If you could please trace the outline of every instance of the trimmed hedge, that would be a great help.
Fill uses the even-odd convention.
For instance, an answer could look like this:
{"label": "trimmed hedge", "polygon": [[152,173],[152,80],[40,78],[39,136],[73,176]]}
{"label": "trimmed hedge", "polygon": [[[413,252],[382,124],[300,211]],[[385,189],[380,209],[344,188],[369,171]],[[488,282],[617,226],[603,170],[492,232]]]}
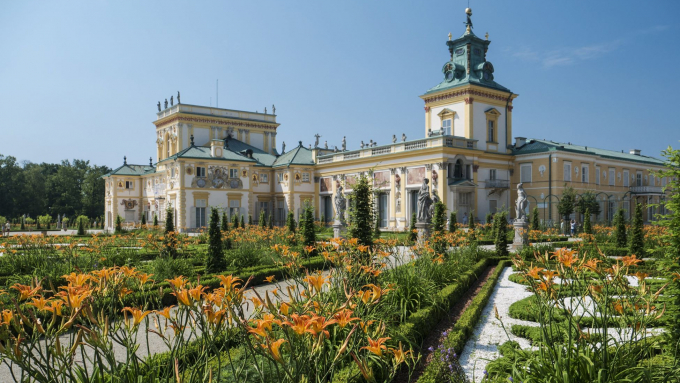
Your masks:
{"label": "trimmed hedge", "polygon": [[[452,348],[460,355],[467,341],[470,337],[480,317],[482,312],[488,301],[503,270],[510,264],[510,260],[502,260],[498,264],[493,273],[450,331],[443,342],[446,348]],[[439,361],[439,357],[434,357],[421,376],[418,380],[419,383],[435,383],[443,381],[443,377],[449,373],[448,367]]]}
{"label": "trimmed hedge", "polygon": [[[462,274],[456,282],[443,288],[438,294],[438,300],[443,303],[439,306],[429,306],[421,309],[411,314],[407,320],[396,329],[393,338],[406,341],[407,343],[420,344],[428,333],[446,316],[451,307],[453,307],[487,267],[499,263],[499,258],[492,257],[485,258],[476,263],[470,270]],[[349,382],[361,374],[358,368],[353,362],[351,364],[337,372],[334,376],[332,382],[337,383]]]}

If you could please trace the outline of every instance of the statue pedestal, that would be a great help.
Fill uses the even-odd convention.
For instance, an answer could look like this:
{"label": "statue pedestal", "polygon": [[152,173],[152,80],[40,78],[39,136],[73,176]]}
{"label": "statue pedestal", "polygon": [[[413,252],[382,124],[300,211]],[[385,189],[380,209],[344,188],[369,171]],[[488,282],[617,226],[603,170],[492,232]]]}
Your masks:
{"label": "statue pedestal", "polygon": [[341,221],[337,220],[335,220],[332,226],[333,228],[334,238],[342,238],[346,231],[346,227],[345,226]]}
{"label": "statue pedestal", "polygon": [[528,222],[523,219],[521,220],[514,220],[513,225],[515,234],[511,248],[513,250],[519,250],[525,246],[529,244],[528,237]]}
{"label": "statue pedestal", "polygon": [[431,224],[429,223],[423,223],[417,222],[415,226],[418,232],[418,243],[421,244],[428,240],[430,236],[431,232]]}

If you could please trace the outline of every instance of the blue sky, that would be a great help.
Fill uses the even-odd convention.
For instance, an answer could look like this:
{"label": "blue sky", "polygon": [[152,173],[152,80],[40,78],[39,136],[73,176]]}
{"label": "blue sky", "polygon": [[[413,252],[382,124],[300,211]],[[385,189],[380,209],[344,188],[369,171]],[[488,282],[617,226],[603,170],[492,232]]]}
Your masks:
{"label": "blue sky", "polygon": [[[156,155],[154,125],[156,103],[181,91],[183,103],[215,105],[215,79],[219,79],[219,107],[255,111],[276,104],[279,126],[278,144],[285,140],[289,148],[300,140],[309,145],[317,131],[331,145],[338,145],[345,134],[350,149],[357,148],[360,140],[388,143],[392,134],[418,138],[424,134],[423,102],[417,97],[442,80],[441,67],[449,57],[445,42],[449,32],[458,37],[464,30],[466,1],[258,1],[100,1],[19,1],[5,2],[0,17],[0,109],[4,123],[0,133],[0,153],[35,162],[78,158],[115,168],[126,154],[130,163],[146,163]],[[680,51],[680,1],[582,1],[472,0],[474,32],[481,37],[488,31],[491,43],[487,57],[495,66],[495,80],[520,95],[514,102],[513,134],[617,150],[642,149],[643,154],[658,156],[667,145],[680,146],[680,123],[677,115]]]}

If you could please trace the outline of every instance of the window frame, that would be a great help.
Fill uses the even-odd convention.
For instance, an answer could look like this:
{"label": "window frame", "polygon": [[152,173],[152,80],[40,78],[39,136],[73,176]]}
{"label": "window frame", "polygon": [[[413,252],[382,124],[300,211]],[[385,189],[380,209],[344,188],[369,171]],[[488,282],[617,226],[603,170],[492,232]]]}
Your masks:
{"label": "window frame", "polygon": [[[533,165],[532,163],[523,163],[525,164],[520,164],[520,183],[532,183],[532,179]],[[527,174],[522,170],[527,168],[529,169],[528,174],[528,180],[524,180],[523,174]]]}
{"label": "window frame", "polygon": [[595,181],[596,185],[600,185],[601,181],[600,182],[601,172],[600,167],[595,167],[596,175]]}
{"label": "window frame", "polygon": [[[572,162],[568,161],[564,161],[563,164],[563,181],[566,182],[572,182]],[[568,167],[568,172],[567,170]]]}
{"label": "window frame", "polygon": [[268,174],[266,173],[260,173],[259,176],[259,182],[262,183],[269,183],[268,180]]}
{"label": "window frame", "polygon": [[629,170],[625,169],[624,169],[622,173],[623,175],[623,186],[625,187],[629,187],[630,185],[630,175]]}
{"label": "window frame", "polygon": [[[446,118],[442,120],[442,124],[441,131],[442,135],[452,135],[453,127],[453,118]],[[447,125],[446,123],[448,123],[448,127]]]}
{"label": "window frame", "polygon": [[581,164],[581,183],[589,184],[589,165],[587,164]]}
{"label": "window frame", "polygon": [[[230,179],[235,178],[239,178],[239,169],[237,168],[230,168],[229,171],[229,177]],[[235,173],[235,177],[234,175]]]}
{"label": "window frame", "polygon": [[608,186],[616,186],[616,169],[614,168],[609,168],[608,171],[608,178],[609,178],[608,182]]}
{"label": "window frame", "polygon": [[310,173],[308,172],[302,172],[301,178],[302,182],[309,183],[310,181]]}
{"label": "window frame", "polygon": [[196,177],[206,177],[206,167],[202,166],[196,166]]}

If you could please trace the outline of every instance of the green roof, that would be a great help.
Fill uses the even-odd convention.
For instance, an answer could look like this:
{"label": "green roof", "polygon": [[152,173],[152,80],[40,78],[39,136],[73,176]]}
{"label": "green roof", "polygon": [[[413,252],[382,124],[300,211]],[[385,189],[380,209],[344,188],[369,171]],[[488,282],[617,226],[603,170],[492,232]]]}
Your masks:
{"label": "green roof", "polygon": [[595,148],[594,147],[577,145],[569,143],[562,143],[546,140],[532,139],[528,139],[526,144],[518,148],[513,147],[513,155],[519,155],[537,153],[552,151],[561,151],[592,155],[598,156],[604,158],[614,159],[663,166],[665,161],[652,157],[643,155],[637,155],[624,152],[619,152],[611,150]]}
{"label": "green roof", "polygon": [[162,162],[173,160],[180,158],[214,160],[229,161],[252,162],[256,162],[256,160],[248,158],[243,154],[236,152],[232,146],[233,140],[229,141],[230,146],[222,151],[222,157],[213,157],[211,154],[211,148],[202,146],[191,146],[161,161]]}
{"label": "green roof", "polygon": [[126,163],[119,167],[104,175],[103,177],[106,177],[114,175],[125,176],[139,176],[156,172],[155,167],[147,165],[130,165]]}
{"label": "green roof", "polygon": [[253,153],[253,158],[257,161],[259,166],[272,166],[277,158],[276,156],[268,153],[260,149],[255,147],[236,139],[232,138],[228,140],[228,150],[234,151],[236,153],[241,153],[246,150],[250,149]]}
{"label": "green roof", "polygon": [[294,165],[314,165],[315,163],[312,158],[312,152],[310,149],[304,148],[300,142],[298,146],[288,152],[283,154],[277,158],[272,167],[280,167]]}

